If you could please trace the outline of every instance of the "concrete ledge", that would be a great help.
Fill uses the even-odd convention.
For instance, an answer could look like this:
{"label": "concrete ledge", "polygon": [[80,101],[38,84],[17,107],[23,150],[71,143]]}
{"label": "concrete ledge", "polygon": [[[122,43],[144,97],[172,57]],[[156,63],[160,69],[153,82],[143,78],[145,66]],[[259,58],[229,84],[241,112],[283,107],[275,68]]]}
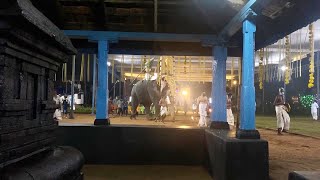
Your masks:
{"label": "concrete ledge", "polygon": [[287,179],[292,180],[319,180],[320,178],[320,171],[293,171],[295,172],[290,172],[289,174],[289,178]]}
{"label": "concrete ledge", "polygon": [[205,135],[209,156],[210,161],[210,165],[209,170],[214,179],[223,180],[265,180],[269,179],[269,173],[268,150],[268,142],[264,140],[258,139],[239,139],[235,138],[235,131],[219,130],[205,130]]}

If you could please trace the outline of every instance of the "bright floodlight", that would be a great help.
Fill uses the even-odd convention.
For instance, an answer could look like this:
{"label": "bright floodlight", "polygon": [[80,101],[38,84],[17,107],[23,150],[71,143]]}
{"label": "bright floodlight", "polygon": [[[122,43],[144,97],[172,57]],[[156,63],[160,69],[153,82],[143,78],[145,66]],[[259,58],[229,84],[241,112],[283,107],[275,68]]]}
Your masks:
{"label": "bright floodlight", "polygon": [[282,72],[283,71],[287,70],[287,68],[284,64],[281,68]]}
{"label": "bright floodlight", "polygon": [[209,103],[212,103],[212,98],[209,98]]}
{"label": "bright floodlight", "polygon": [[182,93],[183,95],[187,95],[187,91],[183,90]]}
{"label": "bright floodlight", "polygon": [[107,62],[107,65],[110,66],[111,66],[111,62]]}
{"label": "bright floodlight", "polygon": [[237,83],[236,79],[235,81],[234,79],[233,84],[236,85]]}

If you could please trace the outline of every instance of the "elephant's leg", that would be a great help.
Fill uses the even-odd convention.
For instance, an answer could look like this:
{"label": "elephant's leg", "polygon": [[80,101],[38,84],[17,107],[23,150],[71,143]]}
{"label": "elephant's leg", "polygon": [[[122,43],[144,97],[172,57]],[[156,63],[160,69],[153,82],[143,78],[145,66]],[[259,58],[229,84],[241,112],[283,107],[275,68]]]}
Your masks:
{"label": "elephant's leg", "polygon": [[136,119],[137,109],[139,102],[137,97],[134,93],[134,95],[132,95],[132,102],[131,100],[132,104],[132,115],[131,113],[130,119]]}
{"label": "elephant's leg", "polygon": [[155,106],[155,117],[156,119],[160,119],[160,110],[159,101],[158,102],[157,100],[153,102],[156,103]]}
{"label": "elephant's leg", "polygon": [[150,109],[150,105],[148,104],[146,105],[145,106],[145,111],[147,116],[147,120],[152,120],[152,115]]}
{"label": "elephant's leg", "polygon": [[175,119],[175,107],[172,103],[170,106],[170,113],[171,119],[174,123]]}

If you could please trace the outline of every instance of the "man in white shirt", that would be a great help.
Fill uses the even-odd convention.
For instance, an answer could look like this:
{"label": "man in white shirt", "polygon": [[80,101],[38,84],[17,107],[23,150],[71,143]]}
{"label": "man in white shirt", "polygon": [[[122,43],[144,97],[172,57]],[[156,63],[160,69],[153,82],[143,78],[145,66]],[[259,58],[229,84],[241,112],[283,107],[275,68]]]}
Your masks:
{"label": "man in white shirt", "polygon": [[316,100],[315,100],[311,106],[311,114],[313,118],[313,120],[318,120],[318,112],[317,111],[319,107]]}
{"label": "man in white shirt", "polygon": [[205,92],[204,92],[197,98],[197,102],[199,105],[199,112],[200,118],[198,124],[198,126],[202,127],[206,127],[207,125],[206,121],[207,111],[206,111],[208,103],[208,99]]}

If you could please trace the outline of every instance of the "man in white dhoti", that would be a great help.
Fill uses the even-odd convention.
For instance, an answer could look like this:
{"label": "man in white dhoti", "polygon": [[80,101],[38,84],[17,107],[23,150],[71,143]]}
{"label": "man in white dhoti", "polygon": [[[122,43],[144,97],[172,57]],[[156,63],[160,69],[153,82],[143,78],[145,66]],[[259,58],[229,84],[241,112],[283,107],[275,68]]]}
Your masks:
{"label": "man in white dhoti", "polygon": [[56,109],[53,115],[53,119],[58,121],[61,120],[62,120],[62,114],[60,109]]}
{"label": "man in white dhoti", "polygon": [[232,94],[230,93],[228,93],[227,98],[227,121],[229,125],[230,130],[232,130],[234,126],[234,116],[232,112]]}
{"label": "man in white dhoti", "polygon": [[[282,135],[282,130],[283,132],[285,122],[285,118],[283,117],[286,117],[287,122],[288,120],[288,116],[290,122],[290,118],[289,115],[285,112],[284,107],[285,102],[284,97],[284,89],[282,88],[279,89],[279,93],[276,97],[273,104],[275,105],[275,109],[276,113],[277,121],[278,135]],[[286,124],[288,125],[288,121]],[[282,115],[286,114],[285,115],[285,116]]]}
{"label": "man in white dhoti", "polygon": [[[53,116],[54,120],[62,120],[61,109],[62,108],[57,108],[54,113]],[[58,104],[59,106],[61,99],[60,95],[57,95],[53,97],[53,99],[57,106]]]}
{"label": "man in white dhoti", "polygon": [[318,100],[314,100],[314,101],[311,106],[311,113],[313,120],[318,120],[318,109],[319,107],[317,101]]}
{"label": "man in white dhoti", "polygon": [[197,102],[199,105],[199,112],[200,118],[198,124],[198,126],[202,127],[206,127],[207,125],[206,119],[207,113],[208,98],[206,97],[206,93],[204,92],[197,98]]}
{"label": "man in white dhoti", "polygon": [[[164,121],[164,120],[166,117],[168,111],[167,107],[167,103],[164,97],[162,97],[159,102],[160,108],[160,119],[163,123]],[[157,122],[157,118],[155,121]]]}
{"label": "man in white dhoti", "polygon": [[290,124],[290,117],[288,113],[289,111],[290,113],[290,109],[291,109],[289,104],[287,103],[285,103],[285,105],[283,107],[282,115],[284,123],[284,125],[282,131],[283,132],[289,133],[287,132],[289,132]]}

